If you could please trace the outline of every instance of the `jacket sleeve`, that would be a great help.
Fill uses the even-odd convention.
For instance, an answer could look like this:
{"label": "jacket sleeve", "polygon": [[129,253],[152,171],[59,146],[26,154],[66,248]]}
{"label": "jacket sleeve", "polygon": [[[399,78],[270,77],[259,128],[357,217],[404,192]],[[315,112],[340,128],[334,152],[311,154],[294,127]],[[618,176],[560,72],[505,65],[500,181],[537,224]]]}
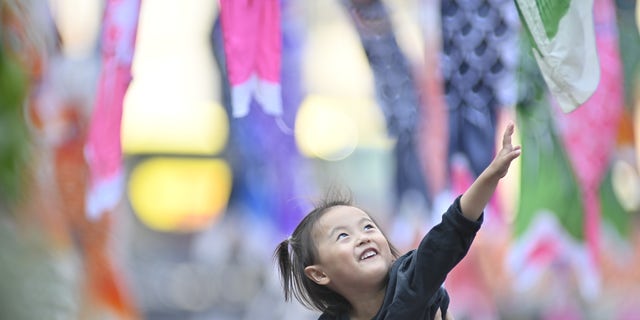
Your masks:
{"label": "jacket sleeve", "polygon": [[448,274],[462,259],[467,253],[475,236],[483,221],[483,215],[476,221],[469,220],[462,215],[460,208],[460,197],[458,197],[443,216],[442,221],[427,233],[414,253],[403,262],[398,269],[398,283],[405,288],[396,291],[397,299],[403,301],[406,306],[413,305],[421,305],[424,309],[425,303],[432,306],[441,295],[437,294]]}

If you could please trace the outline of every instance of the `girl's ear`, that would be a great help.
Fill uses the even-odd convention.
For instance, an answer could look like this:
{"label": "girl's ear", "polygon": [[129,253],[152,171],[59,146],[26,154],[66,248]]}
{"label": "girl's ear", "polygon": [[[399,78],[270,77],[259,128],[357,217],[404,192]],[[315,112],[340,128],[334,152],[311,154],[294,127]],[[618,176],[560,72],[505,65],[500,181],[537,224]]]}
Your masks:
{"label": "girl's ear", "polygon": [[330,280],[328,276],[323,272],[319,266],[315,265],[310,265],[312,266],[307,266],[304,270],[305,275],[310,279],[316,283],[320,285],[325,285],[329,284]]}

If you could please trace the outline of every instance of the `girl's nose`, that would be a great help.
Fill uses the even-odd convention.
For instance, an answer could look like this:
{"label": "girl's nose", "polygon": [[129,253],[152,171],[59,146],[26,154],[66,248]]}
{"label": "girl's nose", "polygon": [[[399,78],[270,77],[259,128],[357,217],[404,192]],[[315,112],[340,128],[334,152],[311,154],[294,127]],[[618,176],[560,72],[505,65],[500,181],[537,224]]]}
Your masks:
{"label": "girl's nose", "polygon": [[361,234],[359,240],[358,245],[361,245],[369,243],[371,241],[369,236],[365,234]]}

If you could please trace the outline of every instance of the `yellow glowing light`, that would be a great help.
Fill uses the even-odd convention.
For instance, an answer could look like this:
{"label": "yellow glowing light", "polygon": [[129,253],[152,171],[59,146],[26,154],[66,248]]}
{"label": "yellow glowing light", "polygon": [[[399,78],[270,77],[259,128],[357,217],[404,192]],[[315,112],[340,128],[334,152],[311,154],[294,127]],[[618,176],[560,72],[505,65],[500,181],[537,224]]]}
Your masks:
{"label": "yellow glowing light", "polygon": [[614,192],[624,209],[631,212],[637,211],[640,207],[640,177],[632,165],[622,160],[614,161],[613,170],[613,178],[612,176]]}
{"label": "yellow glowing light", "polygon": [[67,0],[49,0],[49,5],[59,33],[62,40],[62,48],[66,56],[88,56],[94,54],[95,48],[95,44],[99,34],[103,6],[102,1],[96,0],[75,1]]}
{"label": "yellow glowing light", "polygon": [[216,14],[215,2],[203,0],[189,1],[184,3],[168,0],[156,0],[142,3],[132,70],[133,78],[125,98],[122,125],[122,140],[124,152],[129,154],[146,153],[191,154],[211,155],[220,152],[225,146],[228,134],[228,119],[223,108],[212,101],[219,101],[219,81],[216,75],[217,68],[212,55],[209,39],[212,21]]}
{"label": "yellow glowing light", "polygon": [[216,221],[226,208],[231,190],[232,176],[229,165],[223,160],[215,159],[155,158],[141,163],[132,170],[128,188],[129,197],[135,213],[142,222],[151,229],[160,231],[189,232],[202,230]]}
{"label": "yellow glowing light", "polygon": [[338,101],[318,96],[309,96],[303,103],[300,108],[297,115],[295,127],[295,134],[297,143],[299,148],[304,155],[311,157],[316,157],[327,160],[335,161],[343,159],[349,156],[354,150],[358,143],[358,131],[357,126],[353,119],[340,109],[341,106]]}
{"label": "yellow glowing light", "polygon": [[[178,101],[164,100],[160,97],[154,101],[152,100],[136,105],[125,103],[125,114],[123,115],[122,134],[123,151],[129,154],[152,153],[197,154],[213,155],[219,153],[227,143],[229,127],[226,111],[218,104],[213,102],[197,104],[189,106],[180,106]],[[154,96],[146,96],[151,100]]]}

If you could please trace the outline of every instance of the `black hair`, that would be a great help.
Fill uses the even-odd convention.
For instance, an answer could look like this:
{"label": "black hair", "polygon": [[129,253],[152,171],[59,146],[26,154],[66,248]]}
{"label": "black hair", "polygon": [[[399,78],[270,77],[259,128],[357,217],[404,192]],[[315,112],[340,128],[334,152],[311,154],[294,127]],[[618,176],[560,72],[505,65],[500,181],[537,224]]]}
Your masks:
{"label": "black hair", "polygon": [[[332,189],[325,196],[302,220],[295,229],[291,237],[282,241],[277,247],[274,254],[274,258],[277,262],[279,269],[286,302],[294,297],[305,307],[334,315],[349,311],[351,307],[350,303],[341,295],[326,286],[317,284],[306,276],[304,272],[305,268],[316,263],[318,252],[312,236],[313,229],[319,219],[332,208],[338,206],[354,206],[351,192],[347,193],[341,190]],[[393,256],[397,258],[400,254],[393,245],[389,244]]]}

